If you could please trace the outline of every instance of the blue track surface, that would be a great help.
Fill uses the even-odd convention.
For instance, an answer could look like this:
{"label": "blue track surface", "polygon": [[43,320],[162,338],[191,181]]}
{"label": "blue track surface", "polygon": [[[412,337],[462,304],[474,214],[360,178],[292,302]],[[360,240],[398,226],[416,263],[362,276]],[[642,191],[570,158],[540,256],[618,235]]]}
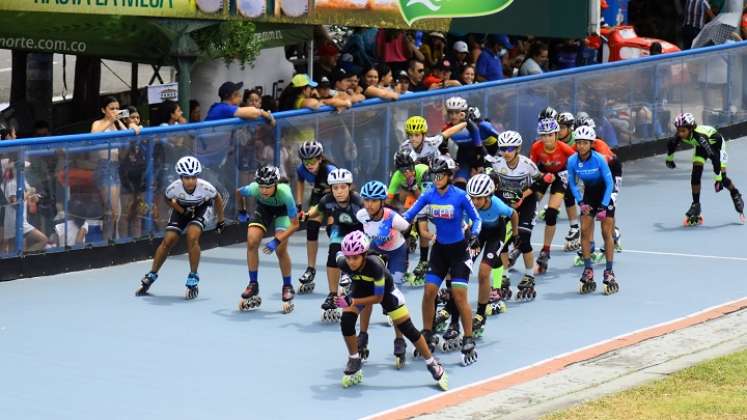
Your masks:
{"label": "blue track surface", "polygon": [[[297,297],[296,311],[286,316],[279,312],[281,279],[273,257],[261,256],[260,281],[263,305],[259,311],[242,314],[235,309],[248,278],[243,245],[204,252],[200,268],[202,293],[196,301],[186,302],[182,298],[187,269],[184,256],[168,259],[151,297],[135,298],[132,294],[150,261],[65,275],[0,283],[0,417],[4,419],[133,419],[305,418],[360,417],[438,393],[421,360],[410,360],[403,371],[394,370],[392,352],[393,334],[377,309],[370,333],[371,358],[364,368],[364,383],[346,391],[339,386],[346,355],[338,324],[320,324],[320,305],[327,287],[323,270],[318,277],[316,294]],[[710,169],[705,170],[702,199],[705,225],[697,228],[681,228],[682,217],[689,206],[690,151],[677,153],[678,170],[667,170],[661,157],[626,163],[618,216],[626,251],[617,255],[615,270],[621,284],[621,293],[608,297],[601,295],[579,296],[576,289],[581,270],[572,266],[572,255],[553,251],[549,273],[538,280],[538,300],[524,304],[511,303],[508,314],[489,318],[486,336],[478,342],[479,362],[467,368],[458,365],[459,353],[438,354],[449,371],[452,389],[631,331],[682,316],[747,295],[743,272],[747,266],[747,252],[743,245],[747,226],[739,226],[728,193],[713,194]],[[747,193],[747,167],[734,165],[747,159],[747,141],[729,142],[730,176]],[[295,280],[306,265],[303,235],[298,234],[291,243]],[[416,326],[420,327],[420,289],[405,290]],[[319,266],[322,270],[327,246],[320,247]],[[564,221],[559,224],[557,243],[568,227]],[[535,243],[541,238],[542,224],[535,232]],[[470,293],[473,302],[477,294],[473,283]],[[518,273],[512,274],[512,284],[518,283]]]}

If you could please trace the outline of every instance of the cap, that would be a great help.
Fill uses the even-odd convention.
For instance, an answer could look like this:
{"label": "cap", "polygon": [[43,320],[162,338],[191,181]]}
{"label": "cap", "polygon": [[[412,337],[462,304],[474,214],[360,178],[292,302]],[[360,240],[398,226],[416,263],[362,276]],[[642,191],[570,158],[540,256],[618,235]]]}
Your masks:
{"label": "cap", "polygon": [[406,81],[409,83],[410,81],[408,73],[404,70],[402,70],[398,73],[397,78],[397,80],[400,81]]}
{"label": "cap", "polygon": [[463,41],[456,41],[453,46],[453,50],[458,53],[468,53],[469,51],[467,43]]}
{"label": "cap", "polygon": [[243,82],[236,83],[230,82],[224,82],[219,89],[219,97],[223,100],[230,98],[234,93],[240,90],[243,86]]}
{"label": "cap", "polygon": [[318,85],[317,83],[310,79],[308,75],[304,74],[298,74],[293,77],[291,82],[292,86],[297,88],[302,87],[308,86],[313,87],[317,87]]}
{"label": "cap", "polygon": [[341,80],[343,80],[352,76],[353,74],[340,67],[339,67],[333,72],[332,77],[333,84]]}
{"label": "cap", "polygon": [[433,67],[436,69],[443,70],[451,70],[452,67],[450,61],[447,59],[443,59],[436,63],[437,64]]}
{"label": "cap", "polygon": [[318,84],[318,86],[323,88],[327,88],[331,87],[331,83],[329,79],[325,76],[323,76]]}
{"label": "cap", "polygon": [[442,33],[438,32],[431,32],[430,34],[429,32],[429,36],[441,39],[446,42],[446,38]]}

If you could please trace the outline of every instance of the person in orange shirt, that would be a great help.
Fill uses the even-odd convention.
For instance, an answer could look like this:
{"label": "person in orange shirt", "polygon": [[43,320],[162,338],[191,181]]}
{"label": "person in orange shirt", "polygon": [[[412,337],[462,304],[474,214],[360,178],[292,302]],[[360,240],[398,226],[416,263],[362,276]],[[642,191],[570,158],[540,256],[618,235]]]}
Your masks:
{"label": "person in orange shirt", "polygon": [[[540,188],[537,192],[539,201],[549,188],[551,194],[545,214],[545,230],[543,247],[537,260],[535,270],[535,274],[541,274],[547,271],[550,254],[550,247],[555,234],[558,215],[560,206],[564,203],[564,199],[567,187],[567,178],[566,165],[568,158],[574,154],[575,150],[562,141],[558,141],[558,134],[560,130],[558,122],[553,118],[546,118],[539,121],[537,130],[540,137],[531,147],[530,158],[537,166],[542,175],[540,184]],[[569,214],[576,215],[575,204],[566,210]],[[578,223],[571,221],[571,230],[578,232]]]}

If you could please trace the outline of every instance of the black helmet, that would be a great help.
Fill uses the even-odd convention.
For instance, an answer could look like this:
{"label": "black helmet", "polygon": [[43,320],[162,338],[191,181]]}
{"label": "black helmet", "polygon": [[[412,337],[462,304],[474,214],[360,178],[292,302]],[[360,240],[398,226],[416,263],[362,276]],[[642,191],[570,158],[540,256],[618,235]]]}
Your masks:
{"label": "black helmet", "polygon": [[414,167],[415,163],[410,151],[404,150],[400,150],[395,154],[394,158],[395,162],[395,166],[398,170],[411,169]]}
{"label": "black helmet", "polygon": [[547,119],[557,119],[558,115],[558,112],[552,107],[548,106],[539,113],[538,120]]}
{"label": "black helmet", "polygon": [[455,171],[456,167],[454,160],[447,156],[442,155],[435,158],[431,161],[430,172],[435,174],[447,172],[451,174]]}
{"label": "black helmet", "polygon": [[568,127],[574,128],[575,122],[575,118],[573,114],[569,112],[563,112],[558,115],[557,121],[558,120],[559,125],[564,125]]}
{"label": "black helmet", "polygon": [[260,185],[273,185],[277,183],[279,179],[279,169],[274,166],[268,165],[260,168],[256,170],[255,178],[256,182]]}

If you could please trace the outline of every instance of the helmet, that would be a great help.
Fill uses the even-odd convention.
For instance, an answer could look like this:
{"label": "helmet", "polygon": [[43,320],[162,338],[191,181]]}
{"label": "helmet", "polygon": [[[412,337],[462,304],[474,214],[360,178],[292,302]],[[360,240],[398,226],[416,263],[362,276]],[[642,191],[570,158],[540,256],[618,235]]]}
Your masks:
{"label": "helmet", "polygon": [[550,134],[559,132],[560,128],[558,123],[555,119],[547,118],[539,121],[537,127],[537,133],[541,135],[546,134]]}
{"label": "helmet", "polygon": [[427,133],[428,129],[427,121],[424,117],[420,116],[412,116],[405,121],[405,134],[423,134]]}
{"label": "helmet", "polygon": [[202,171],[202,167],[198,159],[192,156],[184,156],[178,160],[175,166],[176,173],[181,176],[195,176],[199,175]]}
{"label": "helmet", "polygon": [[451,97],[446,100],[445,105],[447,111],[467,111],[468,107],[468,104],[465,98],[459,97]]}
{"label": "helmet", "polygon": [[558,112],[552,107],[548,106],[539,113],[538,120],[546,119],[550,118],[555,120],[558,116]]}
{"label": "helmet", "polygon": [[495,189],[495,185],[489,174],[478,174],[469,179],[467,186],[467,192],[470,196],[475,197],[487,197],[493,194]]}
{"label": "helmet", "polygon": [[299,157],[304,160],[318,157],[322,155],[324,150],[322,144],[318,142],[314,141],[305,141],[299,148],[298,153]]}
{"label": "helmet", "polygon": [[684,127],[691,128],[695,128],[697,124],[694,117],[691,113],[679,113],[675,119],[674,123],[675,127],[679,128]]}
{"label": "helmet", "polygon": [[581,140],[586,140],[593,141],[597,139],[596,133],[593,127],[585,126],[580,126],[574,130],[574,138],[576,141]]}
{"label": "helmet", "polygon": [[385,200],[387,197],[387,191],[386,187],[383,182],[377,181],[370,181],[363,185],[360,195],[363,199],[376,200]]}
{"label": "helmet", "polygon": [[442,155],[434,158],[431,163],[430,168],[430,172],[435,174],[440,173],[448,172],[453,173],[456,168],[456,164],[453,159],[447,156]]}
{"label": "helmet", "polygon": [[512,146],[519,147],[521,146],[523,141],[521,135],[515,131],[508,130],[501,133],[498,137],[498,147],[508,147]]}
{"label": "helmet", "polygon": [[256,182],[260,185],[272,185],[278,182],[280,173],[279,168],[271,165],[267,165],[260,168],[256,170],[255,177]]}
{"label": "helmet", "polygon": [[596,126],[594,120],[590,117],[588,113],[584,112],[578,112],[576,116],[575,127],[576,128],[582,126],[587,126],[593,128],[597,127]]}
{"label": "helmet", "polygon": [[342,241],[341,247],[343,255],[348,256],[354,256],[364,254],[368,251],[370,244],[370,240],[368,236],[360,230],[357,230],[345,235]]}
{"label": "helmet", "polygon": [[395,167],[398,169],[408,169],[408,168],[412,169],[415,163],[415,162],[410,151],[406,150],[401,150],[396,153],[394,157],[395,163]]}
{"label": "helmet", "polygon": [[353,183],[353,175],[348,169],[338,168],[333,170],[328,174],[327,181],[328,185],[351,184]]}
{"label": "helmet", "polygon": [[571,127],[575,126],[575,118],[573,114],[569,112],[564,112],[559,114],[557,120],[560,125],[565,125]]}

